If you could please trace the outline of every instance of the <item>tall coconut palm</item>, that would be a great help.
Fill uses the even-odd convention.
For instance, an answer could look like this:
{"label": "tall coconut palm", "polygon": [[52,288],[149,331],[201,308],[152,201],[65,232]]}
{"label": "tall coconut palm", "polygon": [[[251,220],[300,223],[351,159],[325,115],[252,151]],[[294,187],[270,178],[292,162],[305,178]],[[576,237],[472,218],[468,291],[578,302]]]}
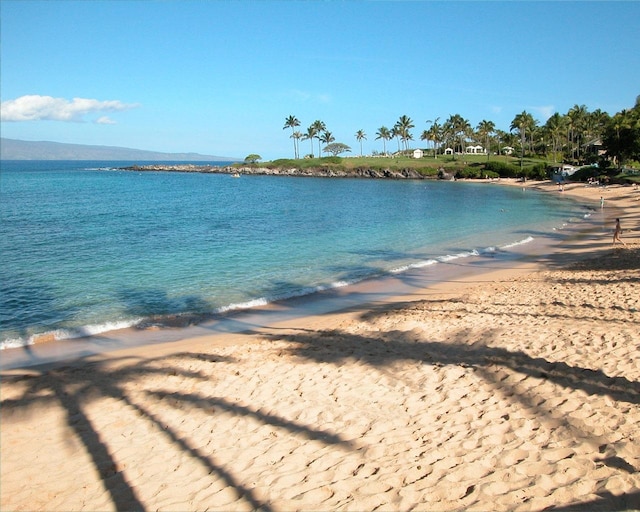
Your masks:
{"label": "tall coconut palm", "polygon": [[571,152],[572,158],[580,159],[580,145],[583,139],[583,135],[585,130],[585,122],[588,111],[586,105],[579,105],[575,104],[567,113],[568,133],[569,142],[571,147]]}
{"label": "tall coconut palm", "polygon": [[[328,145],[335,141],[335,138],[330,131],[325,131],[320,135],[319,140],[326,145]],[[326,151],[326,146],[325,149]]]}
{"label": "tall coconut palm", "polygon": [[601,137],[604,130],[611,118],[608,113],[604,112],[600,109],[596,109],[596,110],[588,114],[585,122],[586,136],[589,139]]}
{"label": "tall coconut palm", "polygon": [[408,130],[403,133],[402,140],[404,144],[405,150],[409,150],[409,141],[410,141],[414,140],[413,135]]}
{"label": "tall coconut palm", "polygon": [[[463,154],[465,150],[465,139],[471,127],[469,121],[465,119],[459,114],[451,115],[450,116],[445,123],[444,129],[456,144],[457,141]],[[455,147],[454,149],[454,160],[455,158]]]}
{"label": "tall coconut palm", "polygon": [[360,145],[360,156],[364,155],[363,154],[362,147],[362,139],[367,140],[365,132],[362,130],[358,130],[355,135],[356,139],[359,141]]}
{"label": "tall coconut palm", "polygon": [[300,122],[295,116],[291,115],[286,118],[285,123],[283,129],[291,128],[292,132],[292,136],[291,136],[294,140],[294,158],[299,158],[298,150],[296,142],[296,138],[294,136],[294,131],[295,127],[300,126]]}
{"label": "tall coconut palm", "polygon": [[[433,138],[433,132],[430,127],[426,130],[422,132],[421,138],[422,140],[431,141],[433,145],[434,153],[435,155],[435,141]],[[435,118],[437,119],[435,121],[429,120],[426,121],[427,124],[433,126],[433,124],[437,122],[439,118]]]}
{"label": "tall coconut palm", "polygon": [[473,130],[468,120],[463,118],[460,116],[457,127],[458,130],[461,149],[463,154],[466,152],[466,143],[468,139],[472,137],[473,133]]}
{"label": "tall coconut palm", "polygon": [[303,134],[299,131],[295,130],[290,137],[294,139],[295,158],[298,159],[300,158],[299,153],[299,140],[303,138]]}
{"label": "tall coconut palm", "polygon": [[535,123],[532,116],[526,110],[521,113],[516,115],[513,120],[510,126],[510,131],[516,130],[520,136],[521,142],[521,155],[520,166],[522,171],[523,165],[524,153],[526,141],[527,130],[536,124]]}
{"label": "tall coconut palm", "polygon": [[640,101],[636,100],[635,106],[631,109],[625,109],[615,114],[611,119],[603,135],[603,144],[607,150],[607,154],[611,156],[619,170],[627,160],[640,160]]}
{"label": "tall coconut palm", "polygon": [[392,138],[396,138],[398,147],[398,154],[401,150],[400,142],[401,132],[397,124],[392,128],[390,133]]}
{"label": "tall coconut palm", "polygon": [[387,127],[383,126],[381,127],[380,127],[376,133],[376,140],[381,139],[383,140],[383,151],[385,155],[387,154],[386,147],[386,141],[391,139],[393,137],[390,130]]}
{"label": "tall coconut palm", "polygon": [[408,140],[414,140],[409,130],[415,127],[412,120],[407,115],[401,115],[394,127],[397,131],[398,135],[402,140],[404,144],[404,150],[408,149]]}
{"label": "tall coconut palm", "polygon": [[487,151],[487,159],[489,159],[491,153],[490,148],[490,138],[495,130],[495,125],[492,121],[482,120],[478,125],[476,129],[477,133],[480,138],[485,140],[485,147]]}
{"label": "tall coconut palm", "polygon": [[560,142],[560,138],[564,132],[565,126],[564,117],[557,112],[547,119],[544,127],[548,135],[552,142],[552,150],[554,157],[554,162],[557,162],[557,154]]}
{"label": "tall coconut palm", "polygon": [[307,132],[302,136],[303,139],[312,141],[311,142],[311,152],[310,154],[312,159],[314,156],[314,152],[313,139],[317,136],[317,132],[313,125],[312,125],[307,128]]}
{"label": "tall coconut palm", "polygon": [[444,136],[443,126],[438,123],[439,117],[433,121],[431,126],[429,129],[430,137],[433,142],[434,152],[434,159],[437,159],[437,153],[441,143],[442,143]]}
{"label": "tall coconut palm", "polygon": [[426,141],[431,141],[431,135],[429,130],[425,129],[420,136],[420,139]]}
{"label": "tall coconut palm", "polygon": [[326,132],[326,127],[325,123],[319,120],[317,120],[313,122],[311,126],[315,129],[315,136],[318,140],[318,143],[319,151],[318,155],[321,156],[320,143],[321,143],[320,139],[321,135],[325,130]]}

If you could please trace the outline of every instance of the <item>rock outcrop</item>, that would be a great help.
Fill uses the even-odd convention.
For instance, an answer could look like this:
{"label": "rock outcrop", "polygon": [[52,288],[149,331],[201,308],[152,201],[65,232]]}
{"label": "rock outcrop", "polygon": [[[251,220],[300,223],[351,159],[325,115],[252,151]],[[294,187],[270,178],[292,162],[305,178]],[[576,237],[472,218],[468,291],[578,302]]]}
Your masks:
{"label": "rock outcrop", "polygon": [[231,166],[221,166],[223,167],[204,165],[182,164],[173,165],[169,164],[150,164],[152,165],[131,166],[122,168],[123,170],[138,171],[173,172],[189,172],[249,175],[263,175],[284,176],[348,178],[399,179],[437,179],[436,175],[425,175],[414,169],[382,169],[358,168],[347,170],[341,168],[325,167],[318,167],[302,169],[298,168],[275,168],[252,166],[237,167]]}

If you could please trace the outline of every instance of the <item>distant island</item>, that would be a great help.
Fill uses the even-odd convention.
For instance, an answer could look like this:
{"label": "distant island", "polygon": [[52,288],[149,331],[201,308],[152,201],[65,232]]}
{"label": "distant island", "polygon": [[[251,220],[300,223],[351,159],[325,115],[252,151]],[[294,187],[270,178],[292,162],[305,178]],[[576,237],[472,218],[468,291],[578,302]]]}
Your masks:
{"label": "distant island", "polygon": [[70,144],[46,141],[28,141],[0,138],[0,160],[88,160],[107,161],[111,160],[128,161],[200,162],[204,161],[225,162],[237,162],[242,160],[236,158],[220,156],[206,155],[195,153],[166,153],[119,147],[109,146]]}

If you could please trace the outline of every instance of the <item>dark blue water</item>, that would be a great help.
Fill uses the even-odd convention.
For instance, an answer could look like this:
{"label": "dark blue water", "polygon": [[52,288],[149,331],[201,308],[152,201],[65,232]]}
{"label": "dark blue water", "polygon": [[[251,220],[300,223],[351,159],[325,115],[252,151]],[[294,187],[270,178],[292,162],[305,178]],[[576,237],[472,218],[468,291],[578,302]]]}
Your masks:
{"label": "dark blue water", "polygon": [[584,207],[563,197],[482,183],[245,176],[237,180],[228,175],[121,171],[124,162],[3,162],[0,174],[0,343],[4,346],[20,345],[41,333],[54,332],[58,338],[71,337],[132,325],[153,315],[214,312],[265,303],[276,299],[302,295],[368,278],[486,251],[502,252],[584,216]]}

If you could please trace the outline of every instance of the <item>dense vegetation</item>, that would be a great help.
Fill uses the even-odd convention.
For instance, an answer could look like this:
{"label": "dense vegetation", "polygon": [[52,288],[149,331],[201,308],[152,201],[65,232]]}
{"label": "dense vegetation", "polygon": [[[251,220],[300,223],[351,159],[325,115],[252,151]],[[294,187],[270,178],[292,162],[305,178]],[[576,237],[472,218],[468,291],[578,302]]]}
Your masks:
{"label": "dense vegetation", "polygon": [[[634,107],[611,116],[599,109],[591,112],[584,106],[575,105],[565,115],[553,114],[543,126],[526,111],[515,116],[508,133],[497,129],[492,121],[482,120],[475,129],[459,114],[452,115],[441,124],[438,119],[427,121],[428,128],[423,131],[420,137],[425,143],[424,158],[412,159],[413,151],[409,149],[409,141],[414,140],[411,130],[415,127],[413,119],[403,114],[391,129],[382,126],[377,130],[375,140],[381,140],[382,150],[371,156],[362,156],[362,141],[367,139],[365,130],[358,130],[354,136],[360,145],[360,157],[340,158],[340,154],[352,151],[346,144],[335,142],[335,138],[322,121],[314,121],[304,133],[297,130],[301,122],[294,116],[286,117],[283,129],[290,129],[294,147],[294,158],[277,160],[260,164],[267,167],[293,167],[301,169],[332,168],[348,171],[361,168],[398,170],[411,169],[425,175],[454,176],[460,178],[515,177],[535,179],[548,179],[550,168],[562,162],[578,166],[591,166],[575,175],[580,178],[635,179],[632,171],[628,176],[624,170],[625,166],[638,167],[640,160],[640,95]],[[310,152],[303,157],[300,153],[301,140],[308,140]],[[472,146],[481,146],[481,154],[469,154],[467,149]],[[319,156],[323,151],[334,156],[315,158],[315,148]],[[398,150],[390,152],[388,146],[396,145]]]}

